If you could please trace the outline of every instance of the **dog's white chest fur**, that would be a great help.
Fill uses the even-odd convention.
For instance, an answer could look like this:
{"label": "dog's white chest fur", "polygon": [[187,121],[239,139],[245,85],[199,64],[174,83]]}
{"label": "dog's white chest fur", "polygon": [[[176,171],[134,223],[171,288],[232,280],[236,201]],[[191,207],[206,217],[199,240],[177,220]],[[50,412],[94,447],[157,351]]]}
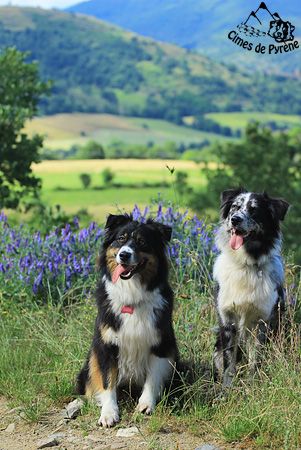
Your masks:
{"label": "dog's white chest fur", "polygon": [[268,321],[278,298],[277,287],[283,283],[284,277],[283,267],[280,252],[280,241],[275,242],[275,245],[269,254],[263,256],[256,262],[248,255],[243,247],[237,250],[232,250],[229,245],[229,237],[226,231],[225,224],[219,228],[216,240],[217,245],[221,252],[215,263],[213,272],[214,278],[219,283],[219,291],[217,300],[217,304],[220,315],[223,322],[229,322],[229,317],[232,317],[236,321],[240,328],[247,328],[252,329],[260,319]]}
{"label": "dog's white chest fur", "polygon": [[[158,289],[151,291],[147,291],[141,285],[139,279],[135,276],[129,281],[120,280],[115,284],[106,280],[106,289],[111,301],[112,306],[114,313],[120,317],[122,323],[120,328],[116,333],[110,328],[105,334],[105,341],[118,345],[119,351],[118,363],[119,369],[119,382],[126,380],[132,380],[140,384],[144,383],[146,374],[149,364],[151,347],[159,344],[160,340],[160,336],[155,324],[156,319],[154,309],[162,309],[165,302]],[[121,313],[121,308],[125,305],[132,305],[134,308],[133,314]]]}
{"label": "dog's white chest fur", "polygon": [[265,267],[261,268],[254,265],[240,265],[227,254],[223,253],[217,258],[214,269],[214,278],[219,282],[218,304],[218,308],[222,316],[230,315],[234,314],[235,319],[240,322],[240,326],[250,328],[260,319],[267,321],[270,316],[278,297],[277,291],[277,287],[271,275],[271,268],[268,263]]}

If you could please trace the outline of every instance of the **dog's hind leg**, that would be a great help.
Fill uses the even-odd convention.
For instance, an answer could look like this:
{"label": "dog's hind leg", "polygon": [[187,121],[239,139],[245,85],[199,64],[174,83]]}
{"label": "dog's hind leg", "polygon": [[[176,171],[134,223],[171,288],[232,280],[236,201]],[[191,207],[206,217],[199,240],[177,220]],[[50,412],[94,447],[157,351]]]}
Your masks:
{"label": "dog's hind leg", "polygon": [[145,382],[143,388],[136,410],[147,414],[151,414],[155,407],[157,401],[159,397],[162,392],[165,383],[169,377],[173,369],[174,365],[173,359],[166,358],[157,356],[153,354],[150,357],[149,366]]}
{"label": "dog's hind leg", "polygon": [[260,320],[254,330],[248,330],[246,338],[247,357],[250,373],[252,375],[254,375],[260,366],[261,362],[263,349],[266,343],[267,339],[268,327],[267,323],[262,320]]}
{"label": "dog's hind leg", "polygon": [[283,330],[285,335],[285,327],[283,328],[285,321],[284,321],[286,305],[285,304],[285,297],[284,288],[280,285],[277,290],[278,292],[278,299],[273,309],[269,322],[269,328],[275,337],[276,336],[281,334],[281,330],[282,332]]}

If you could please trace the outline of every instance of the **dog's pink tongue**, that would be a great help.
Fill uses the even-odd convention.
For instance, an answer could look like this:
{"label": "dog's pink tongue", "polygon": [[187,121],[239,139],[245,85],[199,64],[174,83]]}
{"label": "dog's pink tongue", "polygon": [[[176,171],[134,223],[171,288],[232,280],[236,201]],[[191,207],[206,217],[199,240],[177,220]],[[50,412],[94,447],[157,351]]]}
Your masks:
{"label": "dog's pink tongue", "polygon": [[230,245],[233,250],[237,250],[243,245],[244,241],[242,236],[237,234],[234,231],[231,235],[230,241]]}
{"label": "dog's pink tongue", "polygon": [[128,270],[128,269],[120,264],[118,264],[114,271],[112,275],[112,282],[115,283],[117,282],[121,274]]}

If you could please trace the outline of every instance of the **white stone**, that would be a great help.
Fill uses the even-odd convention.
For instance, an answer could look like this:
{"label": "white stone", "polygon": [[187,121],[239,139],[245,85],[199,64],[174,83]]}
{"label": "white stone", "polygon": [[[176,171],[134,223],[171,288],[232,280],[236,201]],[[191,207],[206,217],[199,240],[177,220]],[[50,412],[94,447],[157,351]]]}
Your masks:
{"label": "white stone", "polygon": [[123,428],[118,429],[116,436],[119,437],[131,437],[139,433],[139,432],[138,428],[134,426],[135,427]]}
{"label": "white stone", "polygon": [[15,430],[15,423],[10,423],[5,430],[6,433],[13,433]]}
{"label": "white stone", "polygon": [[79,399],[75,399],[75,400],[71,402],[66,406],[62,412],[63,414],[64,419],[72,419],[76,417],[79,413],[83,405],[83,400]]}
{"label": "white stone", "polygon": [[201,446],[196,448],[195,450],[220,450],[219,447],[214,446],[216,445],[210,444],[204,444]]}
{"label": "white stone", "polygon": [[57,446],[59,445],[59,440],[50,436],[51,437],[48,437],[39,441],[38,440],[37,447],[39,449],[40,449]]}

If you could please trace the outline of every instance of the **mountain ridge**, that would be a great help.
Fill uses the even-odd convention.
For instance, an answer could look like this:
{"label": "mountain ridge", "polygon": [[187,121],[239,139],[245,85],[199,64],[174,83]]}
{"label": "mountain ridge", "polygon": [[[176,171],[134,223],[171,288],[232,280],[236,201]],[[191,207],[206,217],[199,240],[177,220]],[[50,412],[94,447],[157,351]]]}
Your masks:
{"label": "mountain ridge", "polygon": [[[264,71],[291,73],[300,67],[300,55],[296,54],[279,57],[259,58],[255,55],[247,55],[239,49],[231,45],[227,38],[228,32],[242,22],[250,10],[254,9],[254,1],[229,0],[225,2],[218,0],[203,0],[197,3],[193,0],[165,0],[164,2],[157,0],[111,0],[108,4],[107,0],[91,0],[73,5],[68,10],[98,17],[122,27],[164,42],[170,42],[185,48],[193,49],[221,61],[228,62],[235,59],[238,64],[251,69],[255,64]],[[292,21],[299,31],[297,35],[301,36],[301,21],[299,0],[292,0],[284,6],[282,0],[273,0],[273,7],[280,12],[284,19]]]}
{"label": "mountain ridge", "polygon": [[[55,10],[45,10],[38,8],[1,7],[0,12],[0,49],[13,45],[22,51],[30,51],[29,60],[39,61],[42,79],[54,79],[53,95],[41,103],[41,111],[48,114],[64,112],[96,112],[166,119],[180,124],[183,117],[192,115],[197,116],[216,111],[260,111],[301,114],[301,82],[284,78],[269,77],[238,70],[236,67],[217,63],[207,57],[170,44],[164,44],[122,29],[94,18]],[[287,102],[282,102],[284,94]]]}

